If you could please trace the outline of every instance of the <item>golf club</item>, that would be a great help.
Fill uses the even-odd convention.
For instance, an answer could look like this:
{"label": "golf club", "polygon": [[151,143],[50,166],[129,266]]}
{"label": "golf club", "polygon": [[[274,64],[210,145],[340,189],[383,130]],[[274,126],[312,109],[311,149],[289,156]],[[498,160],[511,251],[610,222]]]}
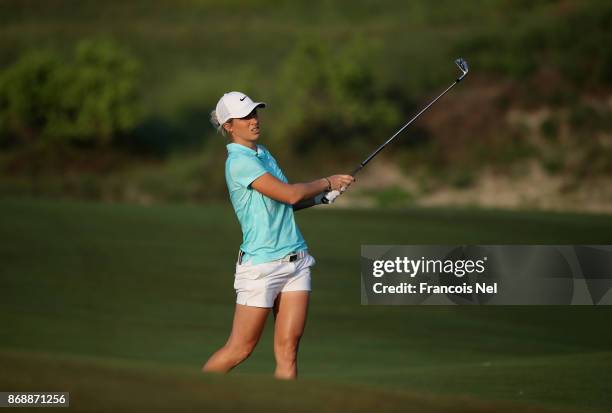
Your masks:
{"label": "golf club", "polygon": [[[421,110],[386,141],[373,152],[352,171],[350,175],[354,177],[358,173],[381,151],[390,143],[405,129],[417,119],[422,114],[434,104],[438,100],[463,79],[469,72],[467,61],[462,58],[457,58],[455,62],[461,72],[461,74],[453,83]],[[336,197],[342,193],[342,191],[334,190],[326,194],[322,199],[322,203],[332,203]]]}

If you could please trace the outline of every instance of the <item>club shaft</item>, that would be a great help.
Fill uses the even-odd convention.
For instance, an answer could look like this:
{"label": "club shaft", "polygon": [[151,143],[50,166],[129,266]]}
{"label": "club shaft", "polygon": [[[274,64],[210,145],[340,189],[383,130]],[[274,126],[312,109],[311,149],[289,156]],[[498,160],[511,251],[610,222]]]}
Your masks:
{"label": "club shaft", "polygon": [[393,135],[385,142],[381,145],[371,154],[356,168],[352,171],[351,176],[354,176],[382,150],[386,146],[391,142],[405,129],[411,124],[423,113],[445,94],[457,84],[463,77],[456,80],[447,88],[420,111],[411,119],[405,124]]}

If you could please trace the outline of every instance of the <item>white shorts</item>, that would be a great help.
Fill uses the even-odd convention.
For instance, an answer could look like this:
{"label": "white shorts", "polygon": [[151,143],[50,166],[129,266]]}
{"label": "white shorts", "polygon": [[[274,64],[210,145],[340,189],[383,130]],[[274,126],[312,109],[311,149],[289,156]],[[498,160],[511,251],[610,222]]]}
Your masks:
{"label": "white shorts", "polygon": [[303,257],[292,262],[284,262],[280,260],[252,265],[250,261],[240,264],[236,264],[236,269],[234,285],[237,295],[236,303],[250,306],[272,308],[275,300],[280,292],[295,291],[311,291],[311,280],[310,269],[316,262],[312,256],[307,253]]}

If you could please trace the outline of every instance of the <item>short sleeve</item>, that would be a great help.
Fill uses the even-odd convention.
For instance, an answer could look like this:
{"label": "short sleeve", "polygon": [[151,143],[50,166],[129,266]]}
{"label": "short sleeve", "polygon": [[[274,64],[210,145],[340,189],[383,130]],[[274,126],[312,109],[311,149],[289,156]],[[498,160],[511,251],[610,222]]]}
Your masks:
{"label": "short sleeve", "polygon": [[241,156],[236,158],[235,158],[230,161],[228,171],[232,179],[240,185],[240,186],[247,187],[255,180],[259,177],[268,172],[263,165],[257,158]]}

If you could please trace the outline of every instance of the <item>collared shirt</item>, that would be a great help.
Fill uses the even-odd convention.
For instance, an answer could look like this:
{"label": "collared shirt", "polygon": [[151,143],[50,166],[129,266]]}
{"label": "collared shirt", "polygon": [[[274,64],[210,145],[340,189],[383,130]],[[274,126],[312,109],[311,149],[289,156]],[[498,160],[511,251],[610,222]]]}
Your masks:
{"label": "collared shirt", "polygon": [[270,153],[263,145],[257,145],[257,151],[233,142],[227,145],[228,155],[225,166],[225,176],[230,198],[243,232],[243,241],[240,248],[244,253],[243,262],[251,260],[254,265],[279,259],[292,252],[306,250],[307,246],[295,222],[292,206],[275,200],[262,194],[251,187],[252,182],[264,174],[269,173],[287,184],[289,182]]}

